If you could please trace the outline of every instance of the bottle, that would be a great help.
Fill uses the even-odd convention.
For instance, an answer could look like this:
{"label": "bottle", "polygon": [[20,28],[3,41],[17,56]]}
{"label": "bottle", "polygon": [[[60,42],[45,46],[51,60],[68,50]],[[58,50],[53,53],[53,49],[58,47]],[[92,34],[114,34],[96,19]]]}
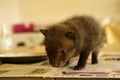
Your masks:
{"label": "bottle", "polygon": [[8,50],[12,49],[12,37],[11,36],[12,32],[10,24],[9,26],[6,24],[2,24],[2,28],[1,33],[2,34],[1,37],[1,49],[4,50]]}

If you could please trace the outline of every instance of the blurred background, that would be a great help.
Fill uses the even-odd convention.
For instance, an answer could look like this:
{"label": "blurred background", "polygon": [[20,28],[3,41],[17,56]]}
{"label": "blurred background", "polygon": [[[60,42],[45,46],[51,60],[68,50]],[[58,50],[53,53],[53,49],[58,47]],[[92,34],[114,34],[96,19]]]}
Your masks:
{"label": "blurred background", "polygon": [[95,17],[101,23],[101,27],[103,27],[105,31],[106,37],[106,41],[107,47],[103,48],[103,51],[109,51],[107,52],[114,51],[119,52],[120,50],[119,44],[120,42],[120,0],[0,0],[0,46],[1,54],[4,53],[6,53],[6,51],[17,52],[24,51],[22,52],[29,51],[27,52],[36,51],[42,51],[41,47],[36,49],[35,45],[36,46],[37,46],[41,45],[43,40],[44,40],[44,36],[39,32],[35,32],[42,28],[47,28],[48,26],[49,25],[58,22],[75,15],[90,15]]}
{"label": "blurred background", "polygon": [[10,23],[22,22],[27,23],[33,22],[41,24],[45,24],[54,23],[54,22],[62,20],[67,17],[70,16],[78,14],[78,15],[82,14],[86,14],[94,16],[100,19],[103,19],[107,17],[107,18],[114,19],[116,20],[120,18],[120,1],[118,0],[74,0],[76,1],[72,0],[9,0],[11,1],[5,0],[0,0],[0,24],[7,23],[7,24]]}
{"label": "blurred background", "polygon": [[[90,74],[90,78],[94,80],[93,77],[96,80],[99,78],[106,80],[106,78],[120,78],[120,67],[119,63],[120,59],[120,0],[0,0],[0,80],[16,80],[16,78],[20,78],[18,80],[22,79],[31,80],[38,80],[38,78],[41,80],[45,79],[46,80],[57,80],[57,78],[61,78],[58,80],[62,80],[63,77],[67,76],[67,75],[63,75],[62,73],[67,73],[68,71],[68,77],[64,80],[71,78],[70,80],[74,79],[76,76],[78,80],[78,78],[81,77],[81,80],[85,79],[86,80],[90,79],[88,78],[89,74],[95,71],[96,75],[93,76]],[[76,64],[77,58],[73,59],[70,65],[70,66],[63,68],[57,69],[51,68],[53,67],[49,65],[48,60],[46,61],[42,61],[48,59],[46,57],[46,55],[45,46],[43,45],[44,37],[40,31],[38,30],[43,29],[44,29],[50,26],[49,25],[62,21],[70,17],[74,16],[75,15],[87,15],[95,17],[100,23],[102,28],[103,28],[105,33],[106,41],[104,46],[100,52],[101,53],[99,57],[100,63],[96,65],[91,66],[90,61],[92,59],[88,59],[88,68],[86,65],[85,72],[83,69],[83,73],[90,71],[85,75],[84,73],[82,77],[79,73],[78,77],[72,67]],[[75,73],[75,75],[69,75],[70,70],[71,71],[73,70],[74,71],[70,73]],[[37,64],[26,64],[28,63],[35,63]],[[14,64],[7,64],[9,63],[16,63]],[[105,73],[103,74],[99,74],[100,73]],[[57,75],[60,74],[60,77]],[[73,64],[74,62],[75,60],[75,64]],[[98,72],[98,76],[97,76],[97,72]],[[23,65],[20,64],[22,63]],[[91,54],[90,57],[91,58]]]}

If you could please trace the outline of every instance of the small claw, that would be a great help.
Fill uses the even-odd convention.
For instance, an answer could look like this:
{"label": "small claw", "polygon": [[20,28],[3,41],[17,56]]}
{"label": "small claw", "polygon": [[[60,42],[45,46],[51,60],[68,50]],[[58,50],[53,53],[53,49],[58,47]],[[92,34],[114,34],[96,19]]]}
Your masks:
{"label": "small claw", "polygon": [[86,66],[80,66],[76,65],[74,68],[74,70],[80,70],[84,68]]}
{"label": "small claw", "polygon": [[96,61],[92,61],[92,64],[97,64],[98,63],[97,59]]}

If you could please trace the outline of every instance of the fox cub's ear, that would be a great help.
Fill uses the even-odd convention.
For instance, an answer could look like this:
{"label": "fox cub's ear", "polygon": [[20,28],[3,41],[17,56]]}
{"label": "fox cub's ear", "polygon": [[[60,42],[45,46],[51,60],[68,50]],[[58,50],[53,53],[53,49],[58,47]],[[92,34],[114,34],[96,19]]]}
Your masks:
{"label": "fox cub's ear", "polygon": [[47,36],[48,32],[48,30],[40,29],[40,32],[43,33],[44,36]]}
{"label": "fox cub's ear", "polygon": [[68,32],[65,36],[70,39],[75,40],[76,38],[76,33],[74,32]]}

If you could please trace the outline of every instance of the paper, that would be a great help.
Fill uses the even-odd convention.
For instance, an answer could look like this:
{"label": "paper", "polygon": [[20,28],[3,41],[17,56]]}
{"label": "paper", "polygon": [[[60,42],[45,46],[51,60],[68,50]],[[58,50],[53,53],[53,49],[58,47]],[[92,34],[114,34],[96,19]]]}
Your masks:
{"label": "paper", "polygon": [[73,70],[75,65],[77,64],[78,59],[76,58],[74,58],[71,60],[69,65],[65,67],[61,68],[53,68],[51,65],[50,66],[48,61],[38,62],[40,63],[28,64],[1,64],[0,67],[0,77],[45,77],[43,78],[48,77],[54,78],[61,77],[63,78],[64,77],[72,78],[71,77],[77,78],[75,77],[84,78],[82,77],[87,78],[92,78],[90,77],[95,78],[120,78],[120,61],[107,61],[103,59],[105,58],[101,57],[99,59],[99,63],[94,65],[92,64],[91,63],[91,59],[88,59],[87,63],[85,68],[81,70]]}

